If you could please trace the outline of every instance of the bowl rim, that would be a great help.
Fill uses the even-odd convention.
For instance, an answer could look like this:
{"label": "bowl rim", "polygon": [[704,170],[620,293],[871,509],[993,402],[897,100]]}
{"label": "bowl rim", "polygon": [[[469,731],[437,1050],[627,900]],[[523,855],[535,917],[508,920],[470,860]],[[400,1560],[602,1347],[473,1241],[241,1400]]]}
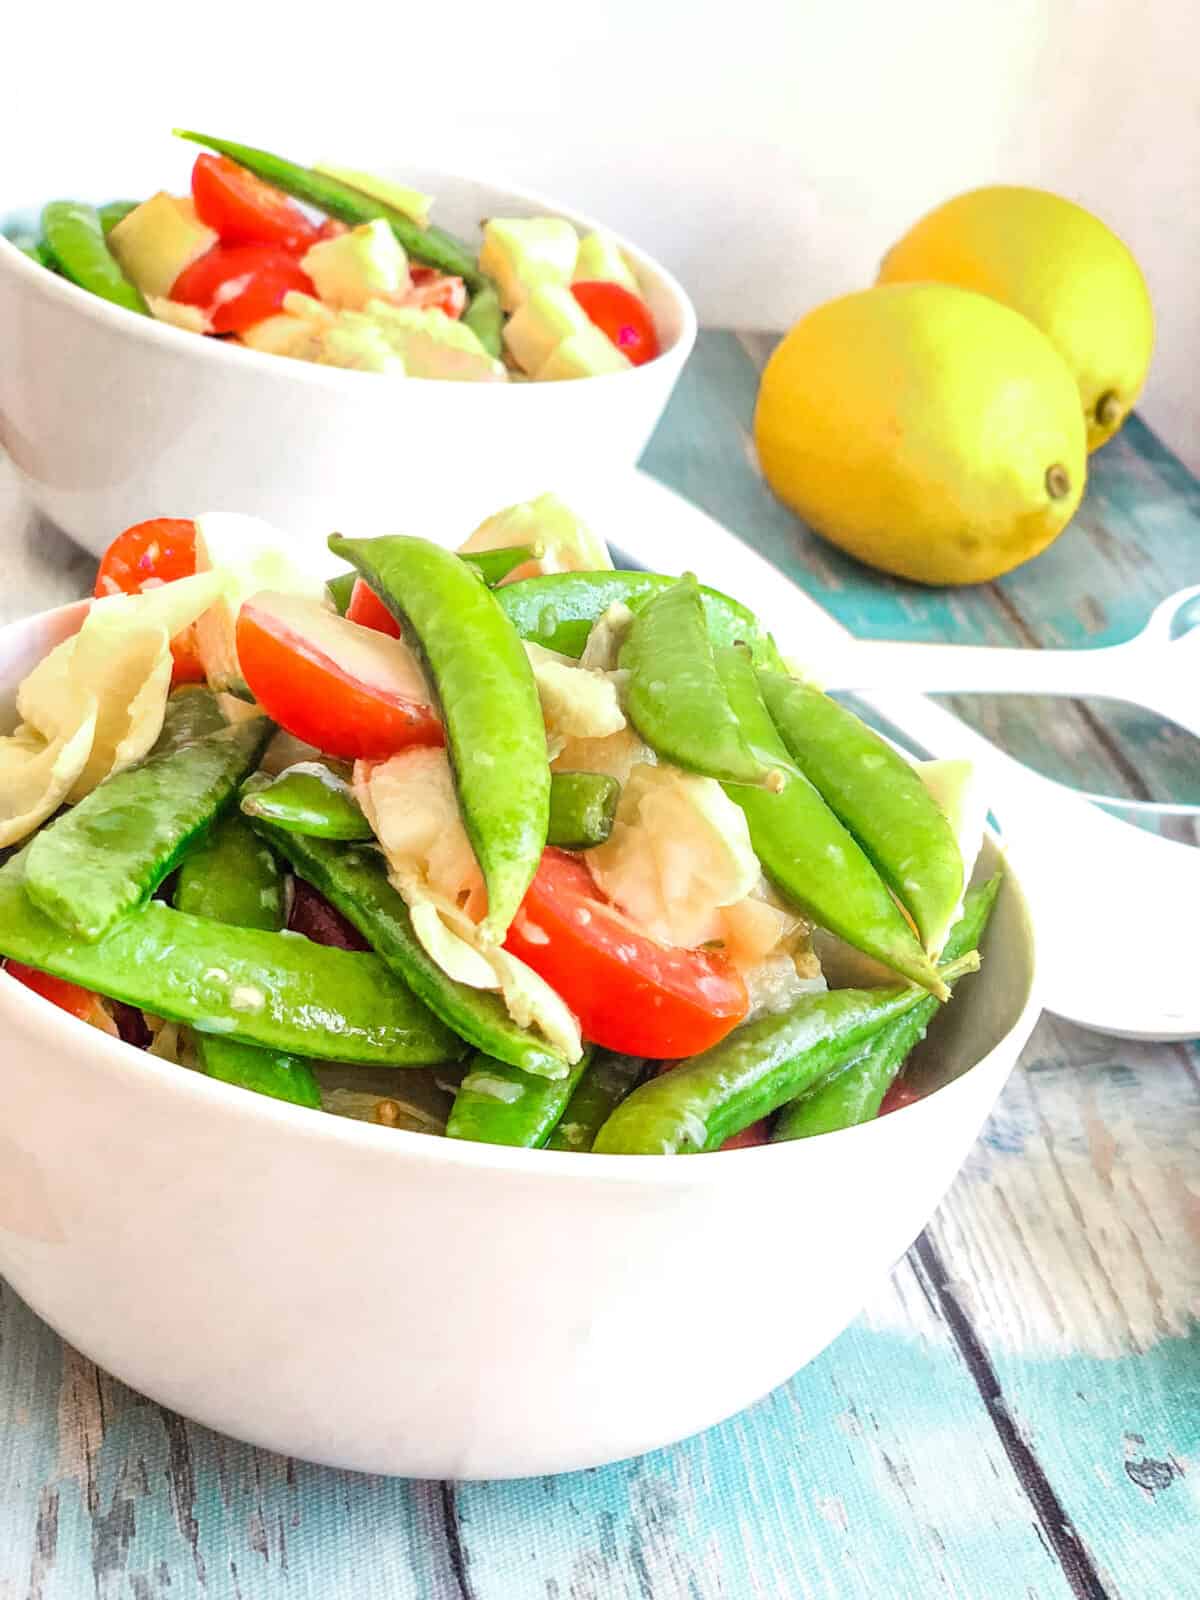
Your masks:
{"label": "bowl rim", "polygon": [[[380,375],[324,366],[229,344],[226,340],[197,335],[151,316],[141,316],[93,294],[29,258],[0,231],[0,269],[13,271],[16,281],[46,299],[93,318],[109,328],[130,333],[135,339],[182,353],[189,348],[198,359],[223,363],[233,359],[238,367],[339,391],[351,384],[350,392],[362,395],[361,380]],[[553,197],[504,182],[497,177],[433,168],[444,184],[467,184],[504,193],[508,202],[539,209],[544,214],[554,214],[587,231],[599,229],[613,236],[620,249],[657,281],[673,303],[681,325],[677,337],[652,360],[625,370],[587,378],[589,384],[599,381],[654,382],[641,375],[662,370],[662,363],[683,363],[694,344],[699,326],[695,307],[679,280],[657,259],[612,228],[587,214],[559,204]],[[503,385],[423,379],[415,381],[458,394],[469,392],[561,391],[563,384],[507,383]],[[408,392],[401,384],[384,389],[383,393]]]}
{"label": "bowl rim", "polygon": [[[803,1139],[725,1151],[700,1152],[683,1158],[677,1155],[623,1155],[507,1147],[390,1128],[257,1094],[154,1056],[67,1013],[9,976],[0,964],[0,1019],[13,1006],[24,1030],[40,1032],[42,1045],[81,1063],[87,1042],[105,1067],[130,1086],[238,1115],[260,1129],[271,1127],[311,1143],[331,1139],[345,1147],[377,1155],[390,1150],[398,1157],[473,1171],[498,1171],[518,1177],[601,1181],[606,1184],[696,1187],[725,1172],[728,1180],[767,1170],[763,1163],[802,1159],[797,1153],[811,1142]],[[1026,993],[1019,1013],[992,1047],[945,1085],[881,1118],[820,1136],[816,1143],[860,1141],[881,1137],[880,1125],[904,1116],[906,1128],[933,1115],[932,1105],[963,1094],[965,1081],[983,1071],[1014,1036],[1024,1045],[1042,1010],[1035,923],[1009,847],[989,825],[984,836],[999,853],[1005,870],[1002,892],[1017,894],[1028,965]],[[49,624],[84,605],[82,599],[0,625],[0,645],[15,629]]]}

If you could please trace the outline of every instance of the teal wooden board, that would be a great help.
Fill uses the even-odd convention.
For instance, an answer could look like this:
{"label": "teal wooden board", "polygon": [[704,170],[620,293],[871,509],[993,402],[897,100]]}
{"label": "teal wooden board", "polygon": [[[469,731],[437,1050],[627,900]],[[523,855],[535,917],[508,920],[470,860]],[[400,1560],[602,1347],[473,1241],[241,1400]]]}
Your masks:
{"label": "teal wooden board", "polygon": [[[922,1240],[851,1328],[793,1381],[729,1423],[676,1447],[606,1469],[514,1484],[441,1485],[362,1477],[283,1460],[190,1424],[126,1389],[70,1350],[0,1284],[0,1600],[180,1600],[181,1596],[322,1600],[794,1600],[1061,1600],[1183,1600],[1200,1590],[1196,1560],[1200,1346],[1200,1051],[1109,1041],[1045,1020],[962,1174]],[[734,336],[705,333],[645,459],[649,469],[757,545],[859,634],[1001,643],[1102,643],[1129,636],[1168,590],[1200,579],[1200,486],[1135,418],[1093,462],[1090,493],[1075,527],[1039,561],[995,585],[943,595],[879,577],[816,540],[763,486],[748,439],[757,367]],[[1197,798],[1196,745],[1133,712],[1018,699],[961,702],[978,723],[1035,766],[1111,792]],[[92,568],[51,531],[32,523],[12,535],[17,610],[84,592]],[[1114,886],[1113,981],[1126,938]],[[647,1329],[647,1360],[670,1360]],[[709,1292],[726,1292],[735,1281],[718,1271]]]}

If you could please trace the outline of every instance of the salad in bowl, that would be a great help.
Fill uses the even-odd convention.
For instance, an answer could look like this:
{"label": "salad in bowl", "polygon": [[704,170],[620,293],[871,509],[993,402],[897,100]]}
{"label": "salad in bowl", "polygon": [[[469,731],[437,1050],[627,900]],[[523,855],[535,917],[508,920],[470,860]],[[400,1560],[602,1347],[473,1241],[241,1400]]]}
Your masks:
{"label": "salad in bowl", "polygon": [[660,350],[658,329],[633,265],[614,236],[599,227],[582,233],[561,215],[490,217],[482,222],[482,244],[477,250],[432,222],[435,197],[364,171],[326,165],[306,167],[254,147],[189,132],[181,136],[210,148],[195,160],[188,195],[159,191],[146,199],[102,204],[52,200],[42,210],[39,229],[17,241],[29,257],[88,292],[129,311],[238,346],[325,366],[388,376],[491,383],[564,380],[618,373],[653,360]]}
{"label": "salad in bowl", "polygon": [[455,551],[416,537],[329,538],[343,571],[315,573],[269,525],[231,513],[157,519],[128,528],[109,545],[77,629],[26,670],[16,692],[17,729],[0,742],[0,949],[8,976],[80,1020],[185,1068],[282,1102],[457,1141],[612,1156],[665,1156],[792,1141],[866,1122],[905,1099],[904,1064],[917,1043],[975,971],[1001,873],[977,870],[987,812],[969,762],[911,762],[805,677],[739,601],[695,579],[614,568],[607,546],[553,494],[492,515]]}

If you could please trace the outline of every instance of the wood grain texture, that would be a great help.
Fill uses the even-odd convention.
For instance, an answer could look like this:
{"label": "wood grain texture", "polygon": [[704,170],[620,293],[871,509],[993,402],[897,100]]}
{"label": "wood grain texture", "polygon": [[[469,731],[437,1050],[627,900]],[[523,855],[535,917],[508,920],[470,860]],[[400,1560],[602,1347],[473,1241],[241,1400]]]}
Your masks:
{"label": "wood grain texture", "polygon": [[[1108,1040],[1045,1019],[966,1166],[922,1240],[848,1331],[795,1379],[738,1418],[683,1445],[607,1469],[515,1484],[438,1485],[354,1476],[283,1460],[185,1422],[96,1371],[0,1285],[0,1600],[178,1600],[182,1596],[390,1600],[879,1600],[1182,1599],[1200,1591],[1196,1561],[1200,1467],[1200,1061],[1196,1047],[1155,1047]],[[1038,562],[998,584],[945,596],[876,577],[815,539],[764,489],[748,438],[757,368],[770,342],[705,334],[646,458],[650,469],[749,539],[862,635],[1077,644],[1127,638],[1167,591],[1200,577],[1200,487],[1135,419],[1093,463],[1091,491],[1075,527]],[[996,699],[956,707],[1032,765],[1112,793],[1198,798],[1195,741],[1124,709]],[[0,597],[0,619],[86,592],[93,563],[45,526],[16,512],[0,474],[0,517],[12,581]],[[1114,886],[1113,982],[1124,941],[1147,933],[1123,927]],[[669,1359],[647,1329],[647,1359]]]}

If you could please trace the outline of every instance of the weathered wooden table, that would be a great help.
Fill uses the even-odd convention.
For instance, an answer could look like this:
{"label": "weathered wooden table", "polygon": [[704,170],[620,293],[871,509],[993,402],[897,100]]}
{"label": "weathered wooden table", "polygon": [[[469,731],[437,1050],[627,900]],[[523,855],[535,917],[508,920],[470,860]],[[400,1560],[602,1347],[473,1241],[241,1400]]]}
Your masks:
{"label": "weathered wooden table", "polygon": [[[148,1600],[161,1596],[391,1600],[933,1600],[1058,1600],[1065,1596],[1184,1600],[1200,1595],[1200,1060],[1197,1046],[1130,1045],[1044,1020],[969,1162],[934,1221],[856,1323],[794,1380],[742,1416],[680,1446],[609,1468],[552,1479],[462,1486],[361,1477],[277,1458],[201,1429],[130,1391],[67,1347],[0,1283],[0,1600]],[[1136,419],[1095,461],[1086,504],[1070,531],[1038,562],[983,590],[934,594],[873,577],[813,540],[762,488],[747,437],[762,342],[705,335],[645,460],[649,469],[755,543],[858,633],[963,641],[1085,645],[1127,638],[1166,592],[1200,578],[1200,487]],[[1200,801],[1200,745],[1129,709],[996,699],[956,707],[1031,764],[1108,794]],[[84,593],[93,564],[50,530],[18,517],[4,539],[3,618]],[[1113,884],[1111,982],[1120,983],[1123,947],[1154,932],[1127,925]],[[721,1292],[728,1264],[714,1262],[714,1292]]]}

